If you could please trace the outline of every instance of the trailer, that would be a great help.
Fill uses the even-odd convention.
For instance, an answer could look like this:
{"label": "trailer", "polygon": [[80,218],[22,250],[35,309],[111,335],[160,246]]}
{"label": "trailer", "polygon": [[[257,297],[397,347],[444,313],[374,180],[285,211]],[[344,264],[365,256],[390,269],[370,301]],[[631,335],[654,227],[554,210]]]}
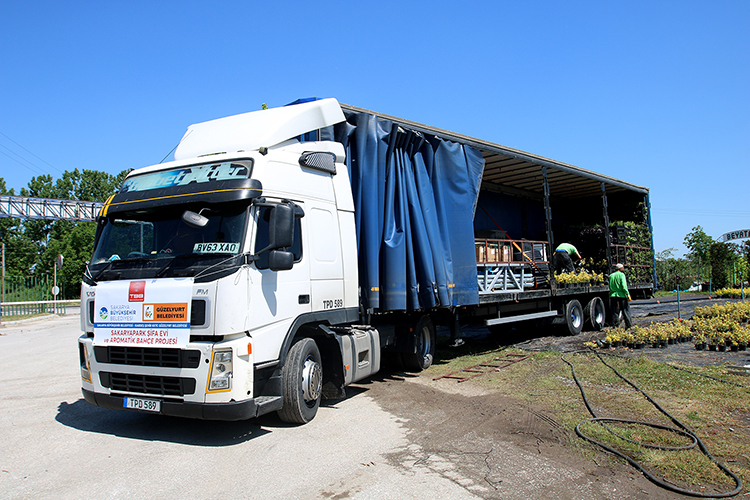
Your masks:
{"label": "trailer", "polygon": [[[342,104],[347,116],[376,116],[385,123],[391,122],[401,128],[469,147],[481,154],[484,163],[479,194],[474,206],[473,226],[475,238],[479,307],[463,308],[460,313],[480,318],[490,327],[522,321],[551,319],[575,336],[584,328],[600,330],[607,319],[609,306],[607,277],[616,262],[624,265],[631,293],[638,298],[651,296],[656,284],[649,192],[647,188],[547,158],[452,132]],[[558,243],[573,242],[588,262],[587,268],[601,279],[584,282],[559,284],[554,276],[551,257]]]}
{"label": "trailer", "polygon": [[[603,279],[616,261],[625,264],[632,293],[649,294],[655,285],[648,192],[646,188],[503,146],[324,99],[312,100],[191,125],[175,152],[175,161],[131,171],[119,192],[108,199],[98,217],[94,251],[82,284],[82,335],[79,339],[82,391],[87,402],[103,407],[216,420],[241,420],[276,411],[285,422],[305,423],[314,418],[322,398],[344,398],[344,387],[379,371],[383,355],[398,361],[408,370],[420,371],[431,366],[437,344],[435,325],[449,326],[453,342],[459,341],[461,322],[481,321],[494,331],[521,320],[561,326],[571,334],[604,327],[609,293]],[[554,274],[551,255],[562,241],[576,244],[590,273]]]}

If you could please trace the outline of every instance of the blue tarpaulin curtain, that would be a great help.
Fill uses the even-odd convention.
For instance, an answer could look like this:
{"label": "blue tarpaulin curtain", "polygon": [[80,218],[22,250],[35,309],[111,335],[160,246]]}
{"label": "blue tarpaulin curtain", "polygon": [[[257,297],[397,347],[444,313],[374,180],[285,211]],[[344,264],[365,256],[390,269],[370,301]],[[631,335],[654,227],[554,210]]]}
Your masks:
{"label": "blue tarpaulin curtain", "polygon": [[410,310],[478,304],[473,227],[473,216],[485,162],[480,152],[468,146],[434,137],[426,137],[420,132],[406,129],[388,120],[366,113],[345,111],[347,121],[321,131],[321,139],[341,142],[345,146],[355,206],[360,282],[364,307],[375,311]]}

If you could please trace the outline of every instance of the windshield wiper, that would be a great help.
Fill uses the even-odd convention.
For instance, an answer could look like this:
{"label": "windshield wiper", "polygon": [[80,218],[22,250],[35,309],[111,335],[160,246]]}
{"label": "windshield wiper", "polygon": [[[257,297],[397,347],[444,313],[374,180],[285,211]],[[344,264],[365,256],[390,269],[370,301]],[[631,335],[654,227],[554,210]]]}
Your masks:
{"label": "windshield wiper", "polygon": [[113,262],[116,262],[113,260],[108,260],[106,264],[103,268],[98,271],[96,275],[92,277],[93,282],[98,282],[99,278],[112,266]]}
{"label": "windshield wiper", "polygon": [[171,259],[164,265],[155,273],[155,278],[160,278],[176,261],[189,257],[194,257],[194,254],[181,254],[175,256]]}

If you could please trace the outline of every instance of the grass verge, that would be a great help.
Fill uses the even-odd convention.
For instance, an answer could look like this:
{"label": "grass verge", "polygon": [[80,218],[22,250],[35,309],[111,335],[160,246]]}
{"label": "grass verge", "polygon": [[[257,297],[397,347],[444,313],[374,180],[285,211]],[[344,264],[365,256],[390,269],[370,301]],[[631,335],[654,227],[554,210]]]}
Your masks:
{"label": "grass verge", "polygon": [[[692,430],[704,443],[713,456],[741,478],[747,493],[750,483],[750,377],[730,374],[724,366],[686,367],[691,373],[645,357],[629,358],[603,356],[605,361],[645,392],[670,414]],[[575,436],[574,429],[578,423],[592,417],[585,406],[579,389],[573,379],[570,367],[562,361],[560,352],[533,352],[531,358],[466,382],[534,404]],[[639,462],[656,477],[686,489],[708,493],[725,492],[735,488],[735,483],[698,449],[671,451],[656,450],[628,442],[616,436],[597,423],[584,423],[580,428],[587,434]],[[677,427],[640,393],[621,379],[592,353],[564,355],[573,365],[588,399],[598,416],[650,422],[671,427]],[[435,364],[423,374],[432,378],[468,367],[504,354],[525,352],[515,349],[495,349],[473,352],[467,348],[444,358],[437,357]],[[613,424],[609,427],[623,437],[639,442],[665,446],[680,446],[689,444],[690,440],[674,433],[641,425]],[[594,445],[575,437],[570,443],[584,455],[591,459]],[[710,379],[700,375],[707,375],[743,386],[734,385]]]}
{"label": "grass verge", "polygon": [[3,315],[0,319],[0,324],[12,321],[31,319],[39,318],[49,316],[51,313],[43,313],[30,314],[18,315]]}

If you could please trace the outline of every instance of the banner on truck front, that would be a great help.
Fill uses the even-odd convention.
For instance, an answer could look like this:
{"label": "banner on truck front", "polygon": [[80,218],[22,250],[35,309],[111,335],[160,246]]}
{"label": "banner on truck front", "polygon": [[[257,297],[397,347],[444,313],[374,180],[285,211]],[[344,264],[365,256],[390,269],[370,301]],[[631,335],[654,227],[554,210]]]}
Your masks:
{"label": "banner on truck front", "polygon": [[101,282],[97,285],[94,318],[94,345],[105,346],[173,347],[183,347],[188,344],[190,332],[190,311],[193,278],[173,278],[142,280]]}

